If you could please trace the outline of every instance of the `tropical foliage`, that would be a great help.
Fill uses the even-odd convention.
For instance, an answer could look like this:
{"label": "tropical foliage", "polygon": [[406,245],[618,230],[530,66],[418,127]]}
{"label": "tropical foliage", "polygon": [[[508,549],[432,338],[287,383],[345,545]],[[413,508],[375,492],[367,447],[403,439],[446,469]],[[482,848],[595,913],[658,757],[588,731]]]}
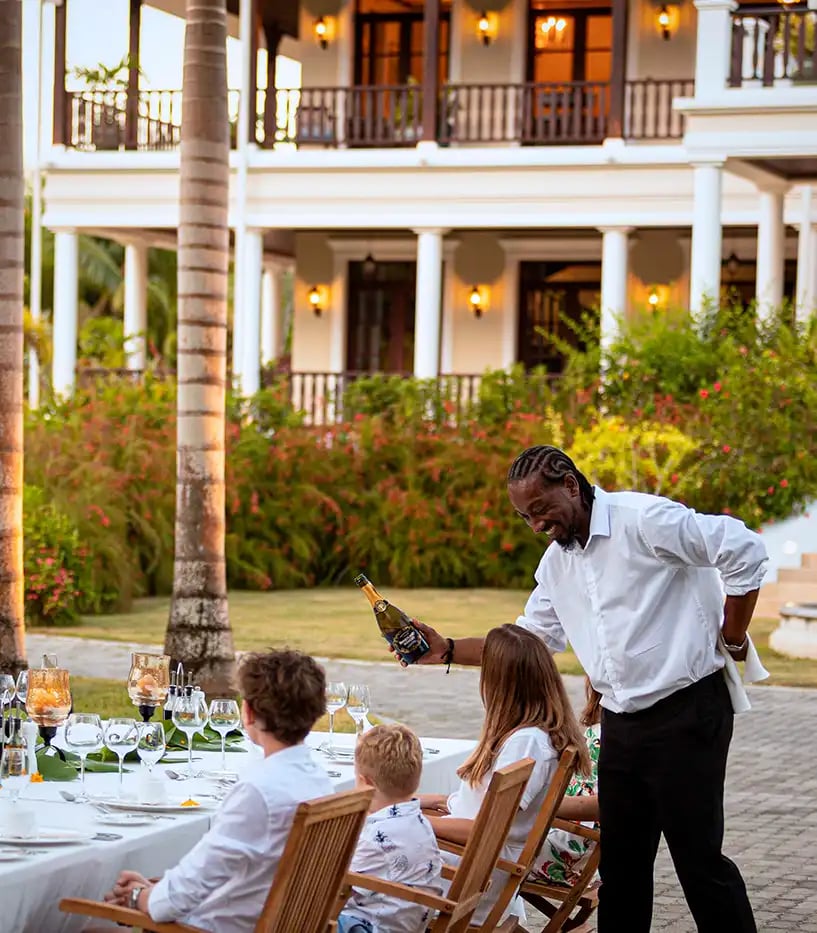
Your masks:
{"label": "tropical foliage", "polygon": [[[455,388],[382,377],[356,383],[343,406],[349,420],[326,429],[310,428],[290,405],[285,382],[263,390],[247,409],[228,403],[227,454],[227,575],[231,588],[286,588],[347,582],[359,567],[393,586],[527,586],[542,545],[515,516],[505,500],[504,475],[515,453],[533,443],[563,444],[592,479],[607,488],[629,488],[670,495],[702,511],[738,515],[753,527],[789,515],[817,495],[817,359],[814,336],[775,321],[760,329],[736,313],[726,312],[696,331],[683,319],[654,318],[629,330],[611,350],[604,384],[598,379],[599,353],[575,354],[558,386],[543,374],[487,373],[475,398],[468,403]],[[28,416],[26,483],[40,490],[54,511],[47,518],[27,512],[29,527],[28,567],[51,557],[70,568],[80,546],[84,549],[81,585],[60,591],[61,621],[70,622],[73,614],[125,607],[134,595],[170,592],[172,556],[175,389],[173,383],[149,376],[142,387],[108,382],[89,387],[71,402]],[[29,599],[29,620],[43,620],[46,594]],[[41,570],[34,580],[56,586]]]}

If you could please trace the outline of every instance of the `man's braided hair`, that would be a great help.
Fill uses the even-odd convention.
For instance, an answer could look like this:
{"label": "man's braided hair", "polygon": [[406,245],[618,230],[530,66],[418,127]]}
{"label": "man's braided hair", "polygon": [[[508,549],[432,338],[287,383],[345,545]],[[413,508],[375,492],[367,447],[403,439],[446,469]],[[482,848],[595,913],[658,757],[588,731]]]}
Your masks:
{"label": "man's braided hair", "polygon": [[513,462],[508,472],[507,481],[509,485],[537,474],[546,485],[562,485],[566,476],[573,475],[578,484],[582,501],[586,508],[590,509],[594,498],[593,487],[587,479],[578,469],[570,457],[558,448],[547,445],[538,445],[524,450]]}

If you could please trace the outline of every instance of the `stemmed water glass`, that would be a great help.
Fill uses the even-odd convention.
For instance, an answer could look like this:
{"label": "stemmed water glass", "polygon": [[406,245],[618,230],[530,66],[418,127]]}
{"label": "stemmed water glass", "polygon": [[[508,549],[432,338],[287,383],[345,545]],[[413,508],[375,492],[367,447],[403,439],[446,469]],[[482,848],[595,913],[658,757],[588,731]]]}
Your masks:
{"label": "stemmed water glass", "polygon": [[10,674],[2,674],[0,677],[0,745],[5,741],[5,712],[6,708],[11,706],[15,693],[15,680]]}
{"label": "stemmed water glass", "polygon": [[236,701],[228,698],[216,698],[211,701],[209,709],[209,724],[221,736],[222,760],[222,772],[226,772],[226,734],[241,724],[240,710]]}
{"label": "stemmed water glass", "polygon": [[166,748],[165,732],[162,722],[138,723],[138,735],[137,754],[141,761],[147,765],[148,770],[151,774],[154,766],[164,755]]}
{"label": "stemmed water glass", "polygon": [[187,736],[188,754],[188,761],[187,778],[194,778],[192,759],[193,747],[193,736],[204,727],[207,720],[207,712],[206,705],[199,700],[195,695],[178,697],[172,715],[172,723]]}
{"label": "stemmed water glass", "polygon": [[121,717],[113,717],[107,721],[104,738],[106,747],[117,755],[119,766],[119,795],[122,796],[123,782],[123,762],[126,755],[137,748],[139,741],[139,733],[136,722],[133,718]]}
{"label": "stemmed water glass", "polygon": [[81,765],[81,790],[77,800],[84,801],[88,799],[85,783],[85,763],[88,754],[100,751],[104,745],[104,734],[100,718],[97,714],[75,713],[69,716],[66,722],[64,738],[65,744],[80,757]]}
{"label": "stemmed water glass", "polygon": [[329,752],[334,751],[334,714],[346,705],[348,693],[346,685],[342,682],[329,682],[326,686],[326,708],[329,715]]}
{"label": "stemmed water glass", "polygon": [[28,670],[22,670],[18,675],[15,686],[15,696],[19,703],[22,709],[25,709],[28,691]]}
{"label": "stemmed water glass", "polygon": [[359,735],[363,732],[363,725],[370,707],[370,694],[368,686],[364,684],[350,684],[348,690],[348,694],[346,707],[349,715],[356,723],[356,734]]}

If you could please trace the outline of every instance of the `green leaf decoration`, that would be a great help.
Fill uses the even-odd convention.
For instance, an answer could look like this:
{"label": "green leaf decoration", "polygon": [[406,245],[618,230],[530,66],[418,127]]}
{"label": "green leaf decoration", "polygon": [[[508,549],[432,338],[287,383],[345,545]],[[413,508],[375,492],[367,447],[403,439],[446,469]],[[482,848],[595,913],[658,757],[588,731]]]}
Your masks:
{"label": "green leaf decoration", "polygon": [[64,762],[56,755],[47,755],[43,753],[38,753],[36,757],[38,770],[45,781],[71,781],[78,777],[78,770],[69,762]]}
{"label": "green leaf decoration", "polygon": [[[108,761],[104,761],[99,758],[89,755],[86,759],[85,770],[89,773],[118,773],[118,763],[113,763]],[[80,761],[79,757],[73,753],[67,752],[66,759],[75,769],[79,774],[80,766]],[[131,769],[123,768],[123,771],[127,772]],[[94,753],[95,756],[102,753]]]}

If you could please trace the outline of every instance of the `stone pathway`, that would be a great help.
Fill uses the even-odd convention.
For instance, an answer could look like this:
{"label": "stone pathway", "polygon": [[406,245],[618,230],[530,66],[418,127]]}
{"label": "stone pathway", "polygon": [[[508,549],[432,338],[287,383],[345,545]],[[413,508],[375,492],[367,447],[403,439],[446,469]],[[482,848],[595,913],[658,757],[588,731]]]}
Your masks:
{"label": "stone pathway", "polygon": [[[727,779],[726,851],[742,869],[756,913],[759,932],[817,933],[817,764],[812,737],[817,718],[817,691],[769,687],[750,688],[753,712],[737,717]],[[390,662],[325,661],[331,679],[366,682],[370,685],[374,712],[406,722],[424,736],[477,737],[481,721],[477,670],[453,670],[448,676],[440,668],[419,668],[403,671]],[[66,637],[28,635],[28,646],[33,661],[41,651],[57,652],[61,662],[77,675],[126,680],[132,649],[157,648]],[[695,929],[666,851],[662,847],[656,868],[656,891],[653,930],[662,933],[694,933]],[[568,677],[566,682],[573,702],[579,703],[583,692],[582,678]],[[542,927],[539,915],[530,915],[527,929],[538,932]]]}

